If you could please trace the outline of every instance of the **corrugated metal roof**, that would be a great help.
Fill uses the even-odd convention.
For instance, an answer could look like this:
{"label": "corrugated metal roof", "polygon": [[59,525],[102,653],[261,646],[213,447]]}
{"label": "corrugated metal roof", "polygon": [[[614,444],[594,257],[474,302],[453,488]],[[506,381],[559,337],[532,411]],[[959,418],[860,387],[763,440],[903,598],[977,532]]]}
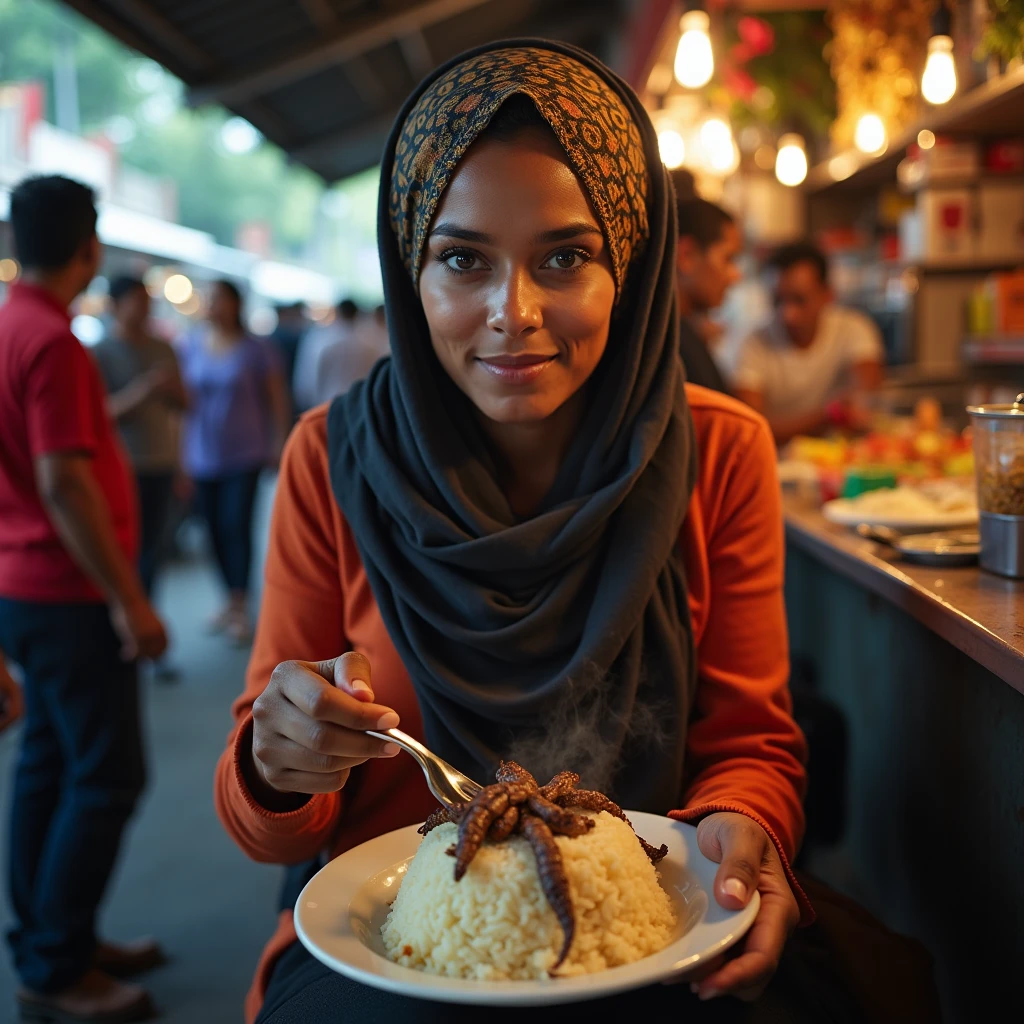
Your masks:
{"label": "corrugated metal roof", "polygon": [[627,0],[64,0],[68,4],[135,49],[158,61],[187,84],[191,103],[217,102],[250,121],[270,140],[331,182],[377,162],[389,127],[405,96],[429,69],[471,46],[497,38],[536,34],[575,43],[614,64],[628,5]]}

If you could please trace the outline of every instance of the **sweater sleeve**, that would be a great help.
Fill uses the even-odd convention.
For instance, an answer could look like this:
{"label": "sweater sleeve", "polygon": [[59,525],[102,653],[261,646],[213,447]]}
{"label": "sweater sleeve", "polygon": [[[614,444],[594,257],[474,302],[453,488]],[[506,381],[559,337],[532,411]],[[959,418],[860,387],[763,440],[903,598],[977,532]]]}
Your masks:
{"label": "sweater sleeve", "polygon": [[234,724],[216,769],[214,791],[216,810],[227,832],[248,856],[260,862],[295,863],[315,856],[335,833],[342,810],[342,794],[314,794],[298,809],[285,813],[274,813],[262,807],[248,790],[241,767],[243,757],[251,756],[253,704],[267,684],[274,668],[284,660],[319,660],[337,656],[348,648],[343,629],[343,605],[331,499],[321,447],[315,443],[316,431],[324,427],[314,412],[295,428],[283,455],[272,517],[260,615],[243,691],[232,706]]}
{"label": "sweater sleeve", "polygon": [[779,486],[774,469],[776,451],[766,424],[759,419],[745,444],[723,451],[717,490],[721,502],[706,539],[710,582],[708,617],[698,652],[699,683],[687,740],[687,784],[681,809],[670,816],[691,823],[716,810],[743,813],[758,822],[776,846],[806,922],[814,915],[789,866],[802,838],[806,748],[804,738],[793,718],[788,683],[788,645],[783,592],[784,543]]}

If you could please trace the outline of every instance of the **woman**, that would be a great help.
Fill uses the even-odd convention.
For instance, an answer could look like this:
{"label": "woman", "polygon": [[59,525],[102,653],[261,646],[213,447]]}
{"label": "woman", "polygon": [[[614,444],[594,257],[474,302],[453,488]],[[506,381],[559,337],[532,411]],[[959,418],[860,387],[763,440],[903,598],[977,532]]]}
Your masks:
{"label": "woman", "polygon": [[[625,805],[699,823],[700,848],[720,864],[714,896],[727,908],[742,908],[759,889],[761,909],[738,954],[693,984],[701,1000],[726,992],[754,997],[766,987],[793,926],[814,916],[789,866],[802,834],[803,740],[790,715],[782,583],[782,533],[772,440],[762,419],[727,398],[685,385],[677,348],[672,201],[651,125],[633,92],[592,57],[567,45],[530,40],[482,47],[432,74],[404,107],[384,154],[378,228],[392,353],[363,384],[301,420],[284,455],[274,515],[261,618],[244,693],[235,704],[236,727],[217,769],[216,800],[224,826],[251,857],[285,863],[339,853],[381,833],[421,820],[435,804],[413,760],[361,731],[399,724],[474,778],[489,778],[499,756],[516,756],[538,775],[570,766]],[[296,942],[290,910],[284,910],[247,1002],[249,1021],[470,1020],[480,1012],[401,999],[348,981],[317,964]],[[676,1013],[695,998],[686,987],[658,988],[602,1004]]]}
{"label": "woman", "polygon": [[199,511],[207,523],[218,568],[228,593],[227,603],[211,622],[212,628],[226,631],[235,642],[246,643],[250,634],[247,606],[252,543],[252,520],[259,475],[264,467],[276,465],[290,421],[284,384],[269,345],[245,332],[242,322],[241,295],[230,281],[217,281],[211,288],[207,326],[187,334],[182,346],[182,372],[191,400],[184,431],[184,468],[196,484]]}

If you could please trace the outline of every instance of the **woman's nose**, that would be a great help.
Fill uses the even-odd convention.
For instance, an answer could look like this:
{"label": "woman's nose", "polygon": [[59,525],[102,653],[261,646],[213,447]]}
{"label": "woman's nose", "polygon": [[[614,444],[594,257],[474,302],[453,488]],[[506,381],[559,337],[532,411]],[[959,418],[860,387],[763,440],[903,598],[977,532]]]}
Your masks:
{"label": "woman's nose", "polygon": [[509,272],[496,286],[492,295],[486,326],[511,338],[519,337],[526,330],[539,328],[543,321],[539,291],[527,271],[518,269]]}

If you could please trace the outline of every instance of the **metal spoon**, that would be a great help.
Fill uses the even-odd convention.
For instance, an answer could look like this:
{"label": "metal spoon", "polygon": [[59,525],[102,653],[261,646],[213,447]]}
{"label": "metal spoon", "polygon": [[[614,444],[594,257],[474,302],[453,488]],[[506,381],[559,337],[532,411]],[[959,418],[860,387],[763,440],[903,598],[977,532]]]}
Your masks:
{"label": "metal spoon", "polygon": [[417,761],[424,772],[429,789],[442,805],[449,808],[469,802],[483,787],[450,765],[413,738],[396,728],[383,731],[366,730],[367,735],[394,743],[406,751]]}
{"label": "metal spoon", "polygon": [[857,525],[856,531],[861,537],[895,547],[897,543],[901,538],[903,534],[895,530],[884,526],[862,523]]}

